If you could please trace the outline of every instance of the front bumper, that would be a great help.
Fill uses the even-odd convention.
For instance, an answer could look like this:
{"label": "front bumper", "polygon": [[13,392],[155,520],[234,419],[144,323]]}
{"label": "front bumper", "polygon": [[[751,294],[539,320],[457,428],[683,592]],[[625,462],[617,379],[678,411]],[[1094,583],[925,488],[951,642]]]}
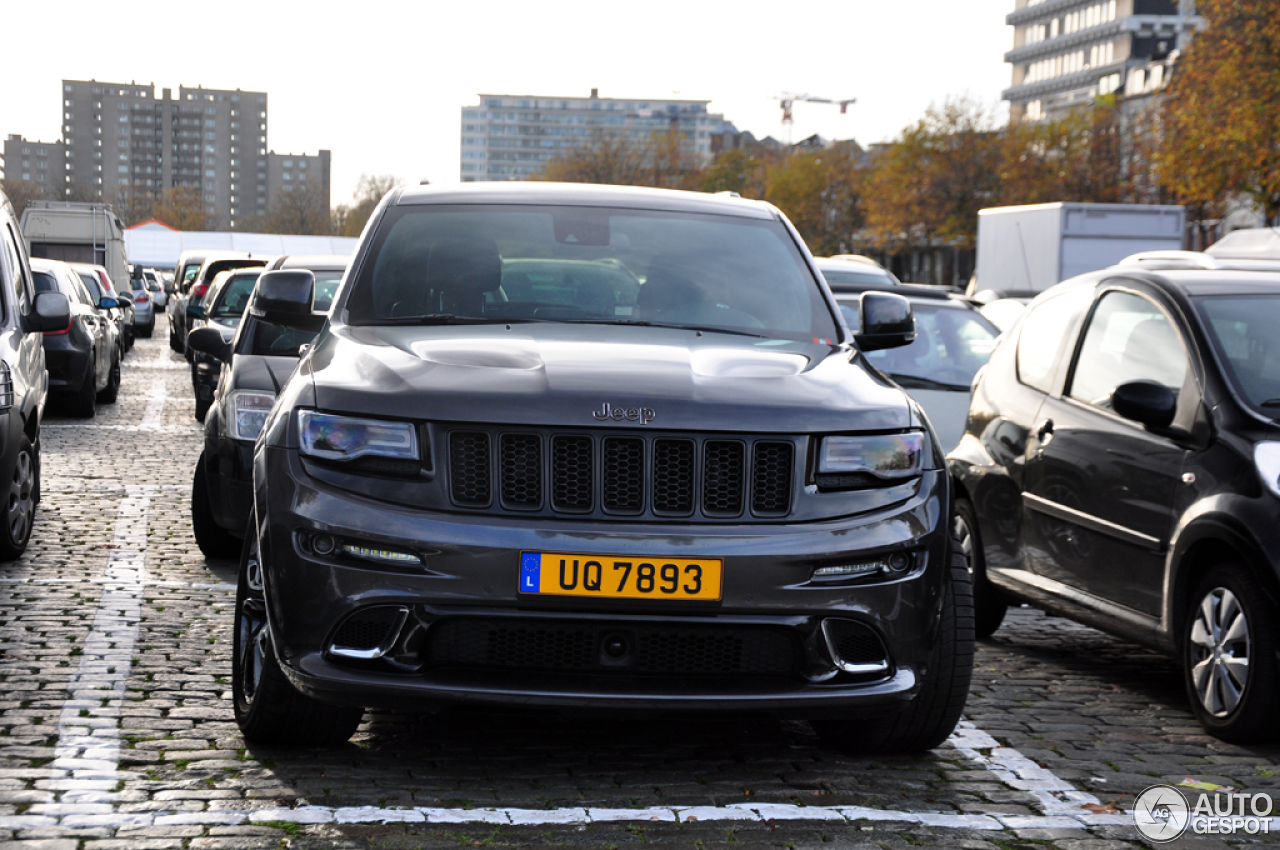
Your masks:
{"label": "front bumper", "polygon": [[[791,716],[888,714],[913,698],[929,666],[942,612],[950,491],[945,474],[927,473],[914,497],[890,508],[841,520],[791,525],[658,525],[460,515],[420,511],[351,494],[312,479],[293,450],[260,446],[255,457],[254,491],[272,636],[281,667],[297,688],[327,703],[398,707],[448,702],[500,703],[550,707],[664,710],[753,710]],[[568,631],[591,640],[606,633],[691,635],[692,643],[763,634],[784,636],[793,653],[786,669],[737,669],[723,674],[689,675],[688,671],[616,668],[589,663],[571,671],[552,662],[530,668],[493,658],[472,664],[446,660],[432,648],[447,630],[481,623],[493,633],[516,634],[517,647]],[[522,550],[723,559],[723,593],[720,602],[605,600],[520,595],[517,591]],[[403,612],[379,658],[357,659],[335,652],[335,637],[348,617],[375,609]],[[823,622],[855,625],[878,638],[887,663],[878,675],[842,672],[835,663]],[[825,584],[812,581],[813,569],[898,551],[911,553],[914,565],[901,575],[866,583]],[[306,541],[318,532],[361,544],[424,553],[424,567],[398,570],[338,555],[318,556]]]}

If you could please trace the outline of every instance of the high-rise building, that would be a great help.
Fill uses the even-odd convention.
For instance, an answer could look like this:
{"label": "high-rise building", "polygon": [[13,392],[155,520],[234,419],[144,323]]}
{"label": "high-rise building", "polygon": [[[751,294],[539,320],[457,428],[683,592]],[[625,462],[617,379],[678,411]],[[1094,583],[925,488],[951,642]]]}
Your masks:
{"label": "high-rise building", "polygon": [[6,140],[3,149],[6,178],[28,182],[40,186],[49,198],[58,198],[64,194],[66,168],[65,149],[62,142],[45,142],[31,141],[18,134],[10,134]]}
{"label": "high-rise building", "polygon": [[[234,229],[252,217],[269,214],[278,191],[297,186],[299,180],[313,179],[327,211],[329,203],[329,151],[321,150],[317,156],[273,154],[267,144],[267,93],[180,87],[176,99],[168,88],[157,98],[154,85],[65,80],[62,84],[62,141],[58,143],[28,142],[14,135],[5,143],[6,178],[38,173],[9,163],[37,160],[20,153],[26,149],[48,148],[50,160],[58,156],[59,164],[44,169],[58,172],[59,195],[70,198],[107,200],[122,206],[157,199],[165,190],[185,186],[198,193],[214,229]],[[11,148],[20,152],[14,159]]]}
{"label": "high-rise building", "polygon": [[712,157],[712,138],[727,127],[723,115],[708,113],[706,100],[600,98],[595,88],[588,97],[569,98],[528,95],[479,94],[480,105],[462,108],[461,159],[461,178],[463,182],[525,179],[539,173],[550,159],[601,132],[641,142],[656,133],[678,132],[683,137],[681,146],[704,164]]}
{"label": "high-rise building", "polygon": [[1014,48],[1003,57],[1012,65],[1012,85],[1002,95],[1010,103],[1011,121],[1057,118],[1070,109],[1107,94],[1140,95],[1162,87],[1171,64],[1199,24],[1193,0],[1016,0],[1016,8],[1005,20],[1015,28]]}

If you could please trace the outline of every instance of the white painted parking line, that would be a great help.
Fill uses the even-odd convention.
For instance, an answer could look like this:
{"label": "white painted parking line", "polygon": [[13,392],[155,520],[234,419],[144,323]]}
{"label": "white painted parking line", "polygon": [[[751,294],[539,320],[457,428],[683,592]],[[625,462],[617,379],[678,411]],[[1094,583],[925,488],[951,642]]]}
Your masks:
{"label": "white painted parking line", "polygon": [[1098,798],[1075,787],[1012,748],[1004,746],[968,721],[962,721],[948,742],[965,756],[993,773],[1007,786],[1030,794],[1036,798],[1046,815],[1088,813],[1082,806],[1101,803]]}
{"label": "white painted parking line", "polygon": [[120,733],[119,719],[140,622],[144,583],[148,515],[154,487],[132,486],[119,506],[112,543],[102,578],[104,586],[90,630],[85,637],[77,669],[68,685],[69,696],[61,712],[47,788],[54,793],[48,801],[31,806],[27,815],[61,817],[71,815],[121,816],[110,806],[118,797]]}
{"label": "white painted parking line", "polygon": [[151,397],[146,406],[142,420],[139,424],[139,429],[150,430],[161,428],[167,392],[167,382],[163,379],[156,379],[152,384]]}

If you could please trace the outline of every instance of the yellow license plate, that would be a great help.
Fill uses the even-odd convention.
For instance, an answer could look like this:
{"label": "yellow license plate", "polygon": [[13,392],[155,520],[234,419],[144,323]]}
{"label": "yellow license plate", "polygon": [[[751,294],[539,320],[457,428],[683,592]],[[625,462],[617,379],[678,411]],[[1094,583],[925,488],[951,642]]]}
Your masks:
{"label": "yellow license plate", "polygon": [[722,561],[717,559],[653,558],[572,553],[522,552],[519,591],[524,594],[557,595],[599,598],[690,600],[717,600],[721,599]]}

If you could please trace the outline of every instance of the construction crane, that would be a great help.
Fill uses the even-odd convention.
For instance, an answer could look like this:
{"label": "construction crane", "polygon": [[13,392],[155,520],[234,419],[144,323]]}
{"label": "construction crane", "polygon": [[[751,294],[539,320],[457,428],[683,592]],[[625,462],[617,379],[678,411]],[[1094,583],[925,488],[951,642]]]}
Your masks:
{"label": "construction crane", "polygon": [[776,98],[780,103],[782,110],[782,123],[786,127],[788,143],[790,142],[791,127],[793,123],[793,107],[796,102],[839,104],[841,114],[847,114],[847,107],[857,101],[853,98],[840,100],[796,93],[783,93]]}

